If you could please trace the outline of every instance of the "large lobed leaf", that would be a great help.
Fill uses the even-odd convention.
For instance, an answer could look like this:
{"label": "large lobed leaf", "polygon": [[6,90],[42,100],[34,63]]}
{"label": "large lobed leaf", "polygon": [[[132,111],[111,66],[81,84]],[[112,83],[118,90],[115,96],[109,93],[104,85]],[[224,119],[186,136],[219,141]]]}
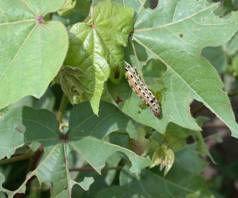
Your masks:
{"label": "large lobed leaf", "polygon": [[[106,162],[109,157],[116,153],[119,153],[128,158],[131,163],[131,172],[138,173],[144,168],[150,165],[150,160],[140,156],[127,149],[114,144],[109,143],[102,139],[103,138],[113,132],[118,131],[129,131],[130,129],[131,120],[120,112],[119,110],[112,105],[107,103],[102,103],[100,106],[99,116],[94,115],[90,107],[89,103],[82,103],[82,104],[74,108],[71,113],[69,134],[62,136],[59,131],[57,122],[55,116],[50,112],[46,110],[37,110],[27,107],[24,108],[22,116],[22,122],[25,128],[25,143],[29,144],[35,142],[41,143],[44,147],[44,153],[36,169],[28,173],[27,177],[23,184],[16,190],[12,192],[5,189],[2,189],[11,197],[18,193],[24,193],[26,188],[26,184],[33,176],[37,177],[40,183],[51,184],[51,197],[71,197],[71,190],[74,185],[78,185],[85,189],[88,189],[93,180],[92,178],[85,178],[85,180],[79,183],[72,178],[69,171],[70,167],[70,163],[69,156],[72,151],[76,152],[79,156],[91,165],[96,171],[100,173]],[[13,119],[9,121],[14,126],[16,121]],[[18,132],[13,131],[10,133],[15,134]]]}
{"label": "large lobed leaf", "polygon": [[57,0],[53,2],[45,0],[13,0],[9,1],[0,1],[0,74],[0,91],[1,95],[0,104],[0,109],[10,104],[27,95],[32,95],[39,98],[44,92],[52,79],[55,77],[63,62],[68,48],[68,36],[65,28],[60,22],[43,22],[43,17],[47,14],[55,11],[61,7],[65,0]]}
{"label": "large lobed leaf", "polygon": [[135,179],[127,184],[120,186],[113,186],[102,190],[97,194],[96,198],[106,198],[113,197],[117,198],[126,197],[130,198],[137,197],[146,198],[151,197],[162,197],[160,198],[175,197],[181,198],[188,197],[212,197],[208,190],[208,189],[204,180],[200,175],[205,165],[198,155],[194,148],[188,147],[178,153],[176,157],[176,161],[170,173],[165,177],[163,177],[157,173],[159,173],[158,169],[153,169],[153,171],[144,171],[141,176],[140,180]]}
{"label": "large lobed leaf", "polygon": [[118,4],[113,3],[109,0],[101,1],[91,8],[90,15],[85,22],[75,24],[71,29],[70,46],[68,55],[65,62],[65,68],[59,76],[59,81],[62,86],[64,91],[73,103],[77,103],[85,99],[89,99],[93,110],[97,115],[99,108],[99,103],[104,87],[104,83],[108,78],[110,74],[110,67],[120,67],[123,65],[124,57],[123,47],[127,46],[128,36],[132,29],[133,19],[134,14],[132,9],[124,7]]}
{"label": "large lobed leaf", "polygon": [[[143,47],[149,56],[162,62],[168,68],[162,79],[165,89],[162,98],[163,119],[159,121],[163,125],[170,122],[173,122],[181,126],[193,129],[198,130],[199,128],[195,121],[191,116],[189,110],[189,105],[193,99],[200,101],[219,117],[230,129],[233,136],[238,136],[238,126],[235,121],[234,115],[232,111],[229,99],[223,90],[223,85],[215,69],[205,59],[201,57],[201,51],[204,47],[211,46],[217,46],[223,44],[229,40],[238,29],[238,12],[234,12],[228,16],[222,17],[218,16],[215,12],[219,5],[216,3],[210,3],[205,0],[183,0],[179,1],[169,0],[162,0],[156,10],[142,9],[137,18],[133,37],[133,41]],[[164,133],[164,130],[159,131]],[[134,43],[136,49],[137,47]]]}

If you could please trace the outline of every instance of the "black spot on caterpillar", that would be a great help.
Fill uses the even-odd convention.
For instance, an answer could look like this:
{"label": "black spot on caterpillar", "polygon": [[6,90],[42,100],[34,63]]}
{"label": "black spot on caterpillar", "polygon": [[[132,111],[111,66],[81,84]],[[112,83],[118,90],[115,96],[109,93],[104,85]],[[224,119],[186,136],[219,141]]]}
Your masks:
{"label": "black spot on caterpillar", "polygon": [[149,106],[154,115],[159,118],[161,114],[160,111],[160,107],[159,103],[155,97],[149,89],[141,77],[140,77],[135,68],[130,65],[126,63],[126,67],[125,68],[126,72],[126,76],[129,84],[132,89],[137,95],[139,97]]}

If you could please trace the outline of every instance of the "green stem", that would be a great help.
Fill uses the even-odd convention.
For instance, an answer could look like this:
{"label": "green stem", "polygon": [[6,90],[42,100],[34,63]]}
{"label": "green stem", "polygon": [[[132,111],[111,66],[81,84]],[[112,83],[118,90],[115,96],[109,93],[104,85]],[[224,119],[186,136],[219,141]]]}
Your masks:
{"label": "green stem", "polygon": [[13,163],[20,161],[22,161],[30,159],[34,154],[33,152],[28,152],[30,153],[23,154],[25,155],[15,156],[9,159],[6,159],[0,160],[0,165],[3,165]]}
{"label": "green stem", "polygon": [[62,123],[62,118],[63,120],[64,113],[69,101],[68,100],[68,99],[64,94],[61,100],[60,106],[56,116],[59,123]]}

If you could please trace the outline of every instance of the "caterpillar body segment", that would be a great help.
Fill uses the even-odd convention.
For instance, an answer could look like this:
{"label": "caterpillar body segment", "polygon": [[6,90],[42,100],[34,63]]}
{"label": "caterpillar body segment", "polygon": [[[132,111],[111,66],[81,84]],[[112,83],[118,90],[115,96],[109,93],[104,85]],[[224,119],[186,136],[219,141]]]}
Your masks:
{"label": "caterpillar body segment", "polygon": [[125,69],[128,82],[133,91],[149,106],[151,110],[156,117],[160,118],[161,114],[159,102],[158,101],[151,91],[150,91],[148,87],[141,77],[140,77],[135,68],[130,65],[131,64],[126,63]]}

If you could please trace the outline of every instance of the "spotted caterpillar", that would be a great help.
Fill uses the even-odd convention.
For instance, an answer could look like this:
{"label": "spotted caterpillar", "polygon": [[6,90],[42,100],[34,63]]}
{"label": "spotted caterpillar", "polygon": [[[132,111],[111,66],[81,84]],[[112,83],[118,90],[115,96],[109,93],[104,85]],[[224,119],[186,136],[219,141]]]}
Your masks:
{"label": "spotted caterpillar", "polygon": [[128,80],[129,84],[132,89],[150,108],[154,115],[159,118],[161,113],[160,112],[160,107],[159,103],[155,97],[152,93],[148,88],[144,81],[142,79],[137,72],[136,69],[127,63],[125,68],[126,72],[126,76]]}

